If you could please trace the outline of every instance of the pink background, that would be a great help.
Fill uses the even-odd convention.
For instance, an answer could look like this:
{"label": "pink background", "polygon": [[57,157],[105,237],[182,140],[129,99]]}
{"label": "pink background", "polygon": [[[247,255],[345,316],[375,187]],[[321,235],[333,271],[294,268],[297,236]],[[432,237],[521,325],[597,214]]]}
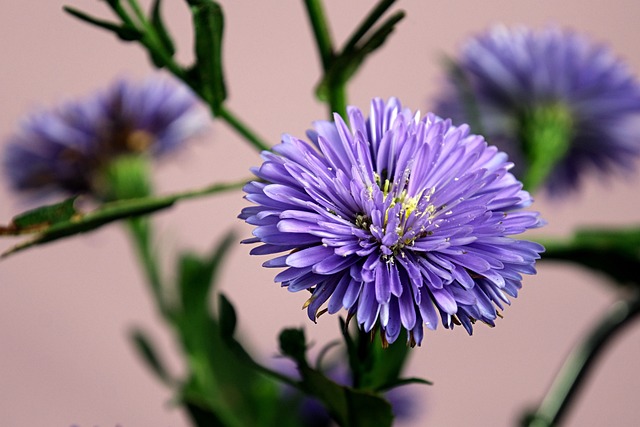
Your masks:
{"label": "pink background", "polygon": [[[171,337],[154,312],[126,236],[118,224],[92,234],[56,243],[3,260],[0,265],[0,423],[4,426],[187,426],[183,413],[171,407],[171,396],[140,363],[126,338],[131,326],[142,326],[156,338],[175,372],[183,372]],[[422,348],[414,350],[409,374],[432,379],[435,386],[412,388],[424,404],[421,417],[412,426],[512,426],[522,409],[540,399],[567,351],[615,298],[605,280],[577,267],[549,263],[540,266],[538,276],[526,278],[521,295],[493,330],[479,325],[471,338],[463,330],[427,332]],[[366,108],[370,98],[396,96],[408,107],[425,111],[441,80],[438,60],[443,52],[452,53],[464,37],[493,23],[540,25],[554,23],[578,28],[611,45],[636,71],[640,71],[640,51],[637,44],[640,3],[635,0],[599,2],[586,0],[519,2],[508,0],[484,2],[470,1],[398,2],[409,13],[386,47],[368,62],[349,88],[350,103]],[[141,48],[120,43],[112,36],[71,19],[61,11],[62,1],[3,0],[0,18],[0,90],[0,137],[10,135],[20,117],[36,105],[50,106],[66,98],[86,95],[122,75],[142,78],[152,71]],[[325,108],[310,96],[319,75],[319,67],[301,1],[228,2],[222,2],[226,13],[225,60],[231,107],[274,145],[284,131],[301,137],[313,120],[325,118]],[[255,352],[266,360],[276,353],[276,334],[283,326],[304,326],[310,339],[320,345],[337,336],[337,317],[325,316],[314,326],[300,309],[306,295],[288,293],[273,282],[274,271],[259,267],[264,259],[249,256],[247,247],[237,246],[224,270],[221,285],[241,314],[240,332],[255,344]],[[632,426],[640,419],[640,325],[633,325],[611,346],[568,419],[567,426]],[[259,156],[222,123],[215,123],[209,136],[194,144],[174,162],[167,162],[158,168],[158,191],[168,192],[248,177],[248,168],[259,163]],[[564,236],[579,225],[638,224],[640,174],[606,180],[588,179],[583,192],[555,204],[538,195],[536,206],[550,223],[544,232]],[[245,204],[239,193],[186,202],[158,216],[159,242],[168,259],[181,248],[208,249],[231,226],[244,238],[251,230],[234,217]],[[374,2],[370,1],[330,2],[326,5],[336,40],[342,41]],[[182,1],[166,2],[166,15],[179,44],[179,59],[187,62],[191,57],[189,17]],[[25,206],[5,188],[1,188],[0,218],[4,223]],[[110,15],[101,1],[75,0],[72,5],[105,17]],[[1,249],[15,241],[3,239]]]}

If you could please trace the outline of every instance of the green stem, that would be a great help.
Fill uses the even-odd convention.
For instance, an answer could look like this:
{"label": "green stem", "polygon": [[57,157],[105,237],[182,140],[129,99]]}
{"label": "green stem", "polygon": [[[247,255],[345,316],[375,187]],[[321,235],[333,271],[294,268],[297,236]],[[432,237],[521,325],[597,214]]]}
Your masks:
{"label": "green stem", "polygon": [[132,238],[138,257],[140,260],[154,299],[156,306],[162,315],[166,318],[170,315],[163,294],[163,286],[160,272],[158,268],[159,263],[157,260],[156,253],[153,249],[152,230],[150,218],[146,217],[131,218],[126,222],[128,230]]}
{"label": "green stem", "polygon": [[[309,20],[312,26],[318,52],[321,59],[323,72],[326,76],[336,64],[336,56],[334,50],[329,27],[324,10],[322,0],[305,0],[305,4]],[[333,113],[337,113],[346,119],[346,108],[347,104],[346,93],[346,79],[340,74],[333,77],[329,83],[327,89],[328,90],[326,102],[327,102],[329,119],[333,120]]]}
{"label": "green stem", "polygon": [[341,81],[333,84],[329,87],[329,97],[328,101],[329,111],[330,118],[333,119],[332,114],[337,112],[343,119],[347,120],[347,105],[346,82]]}
{"label": "green stem", "polygon": [[323,70],[326,72],[330,68],[334,55],[333,45],[322,2],[322,0],[306,0],[304,1],[309,19],[312,26],[318,51],[322,62]]}
{"label": "green stem", "polygon": [[530,427],[550,427],[559,425],[578,393],[582,384],[595,364],[602,351],[624,327],[630,324],[640,312],[640,296],[637,292],[633,297],[627,300],[621,300],[616,302],[581,344],[572,351],[561,369],[538,409],[533,415],[524,420],[523,425]]}
{"label": "green stem", "polygon": [[253,146],[260,151],[270,150],[270,147],[253,131],[234,114],[223,105],[221,107],[217,117],[224,121],[247,140]]}
{"label": "green stem", "polygon": [[[173,58],[165,49],[152,25],[150,25],[135,0],[129,0],[130,5],[143,27],[141,30],[145,36],[139,41],[153,56],[161,61],[163,66],[178,78],[193,89],[201,99],[206,100],[206,98],[199,87],[194,87],[187,73]],[[258,150],[261,151],[270,149],[268,144],[235,115],[222,105],[219,112],[216,116],[224,121],[228,124]],[[114,6],[114,10],[124,23],[139,29],[135,24],[129,15],[117,1]]]}

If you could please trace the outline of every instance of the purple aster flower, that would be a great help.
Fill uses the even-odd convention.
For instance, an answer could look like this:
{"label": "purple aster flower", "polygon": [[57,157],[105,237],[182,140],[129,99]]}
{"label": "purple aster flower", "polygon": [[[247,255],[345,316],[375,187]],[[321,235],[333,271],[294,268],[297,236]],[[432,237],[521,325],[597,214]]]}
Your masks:
{"label": "purple aster flower", "polygon": [[539,244],[508,237],[542,225],[539,214],[520,210],[531,203],[530,196],[508,170],[512,165],[505,154],[487,145],[482,137],[469,134],[468,125],[456,126],[429,113],[423,118],[401,107],[399,101],[374,99],[368,120],[357,107],[348,108],[350,127],[336,114],[333,122],[315,122],[315,130],[308,133],[312,145],[288,135],[270,152],[263,152],[264,164],[252,170],[260,180],[245,185],[246,198],[257,205],[243,209],[240,217],[256,227],[248,243],[263,243],[250,253],[267,255],[286,252],[264,263],[265,267],[285,267],[274,279],[293,292],[308,290],[312,294],[305,304],[312,321],[325,311],[335,313],[344,308],[367,333],[378,325],[387,342],[393,342],[405,327],[411,344],[421,344],[424,324],[434,330],[440,319],[446,329],[460,323],[471,333],[473,323],[478,319],[493,326],[497,313],[521,287],[522,273],[533,274],[535,261],[543,249]]}
{"label": "purple aster flower", "polygon": [[482,133],[489,142],[508,152],[520,169],[513,169],[516,176],[526,173],[527,163],[531,158],[525,137],[529,135],[526,121],[546,113],[565,121],[568,127],[566,148],[544,182],[546,188],[551,194],[559,195],[577,187],[581,173],[589,168],[606,172],[622,168],[630,170],[640,151],[640,85],[626,66],[607,47],[595,44],[585,36],[566,30],[551,28],[536,31],[521,27],[513,29],[498,26],[466,42],[449,75],[452,84],[440,96],[435,109],[438,114],[451,118],[456,123],[470,123],[474,132]]}
{"label": "purple aster flower", "polygon": [[147,153],[153,156],[161,156],[178,148],[188,139],[201,132],[207,123],[206,111],[198,107],[198,99],[188,88],[165,78],[153,77],[139,83],[122,80],[117,81],[108,89],[83,100],[68,102],[52,110],[36,111],[23,120],[17,133],[10,137],[4,154],[3,167],[12,187],[17,190],[28,190],[43,194],[55,191],[75,193],[93,192],[97,173],[116,157],[124,154]]}

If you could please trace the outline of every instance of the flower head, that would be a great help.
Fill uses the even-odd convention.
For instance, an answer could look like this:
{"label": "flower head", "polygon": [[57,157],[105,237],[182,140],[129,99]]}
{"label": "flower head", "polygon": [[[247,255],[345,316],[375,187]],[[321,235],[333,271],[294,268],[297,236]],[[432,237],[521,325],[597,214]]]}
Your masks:
{"label": "flower head", "polygon": [[202,131],[206,123],[206,114],[197,107],[197,98],[189,89],[164,78],[152,77],[141,83],[119,80],[108,89],[83,100],[68,102],[51,111],[44,110],[35,112],[24,119],[18,132],[9,138],[2,164],[14,189],[44,192],[55,190],[71,193],[93,192],[96,174],[116,157],[125,154],[147,153],[154,156],[161,156],[178,148],[188,139]]}
{"label": "flower head", "polygon": [[[472,131],[482,133],[489,142],[508,152],[518,167],[514,173],[518,176],[524,175],[531,165],[533,148],[526,139],[531,136],[531,128],[546,124],[554,128],[563,127],[567,143],[545,181],[545,187],[552,194],[562,194],[577,186],[582,172],[591,168],[606,171],[621,167],[631,169],[634,160],[640,153],[640,85],[625,65],[607,47],[595,44],[585,36],[566,30],[548,28],[537,31],[521,27],[513,29],[497,26],[465,43],[449,74],[452,83],[438,99],[435,110],[440,115],[453,118],[454,123],[470,123]],[[546,147],[539,155],[544,157],[548,151]]]}
{"label": "flower head", "polygon": [[405,327],[411,343],[421,344],[424,324],[434,330],[440,319],[447,329],[461,323],[470,334],[476,319],[492,325],[508,295],[514,297],[521,286],[522,273],[534,274],[534,262],[542,248],[538,244],[507,237],[541,225],[538,213],[520,211],[532,202],[530,196],[510,173],[506,155],[487,145],[481,136],[469,135],[467,125],[456,127],[430,113],[422,118],[401,107],[399,101],[374,99],[368,120],[357,107],[348,108],[350,127],[336,114],[334,122],[318,122],[308,134],[312,145],[288,135],[270,152],[263,152],[264,163],[253,171],[260,180],[245,185],[246,198],[257,205],[243,209],[240,217],[255,226],[254,237],[244,242],[263,244],[252,249],[251,254],[285,253],[265,262],[265,267],[286,267],[274,279],[293,292],[307,290],[312,293],[305,306],[312,321],[325,310],[333,314],[344,308],[366,332],[378,325],[388,343],[393,342]]}

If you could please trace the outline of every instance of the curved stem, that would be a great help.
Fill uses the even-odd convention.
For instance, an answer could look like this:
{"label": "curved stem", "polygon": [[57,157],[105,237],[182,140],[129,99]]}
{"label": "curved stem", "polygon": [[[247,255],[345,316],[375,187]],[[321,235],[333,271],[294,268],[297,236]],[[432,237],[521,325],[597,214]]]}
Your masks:
{"label": "curved stem", "polygon": [[624,327],[630,324],[640,312],[640,294],[635,293],[632,298],[625,300],[620,300],[615,303],[581,344],[572,351],[557,375],[553,383],[536,412],[523,423],[526,427],[549,427],[559,425],[578,393],[582,384],[595,364],[602,351]]}

